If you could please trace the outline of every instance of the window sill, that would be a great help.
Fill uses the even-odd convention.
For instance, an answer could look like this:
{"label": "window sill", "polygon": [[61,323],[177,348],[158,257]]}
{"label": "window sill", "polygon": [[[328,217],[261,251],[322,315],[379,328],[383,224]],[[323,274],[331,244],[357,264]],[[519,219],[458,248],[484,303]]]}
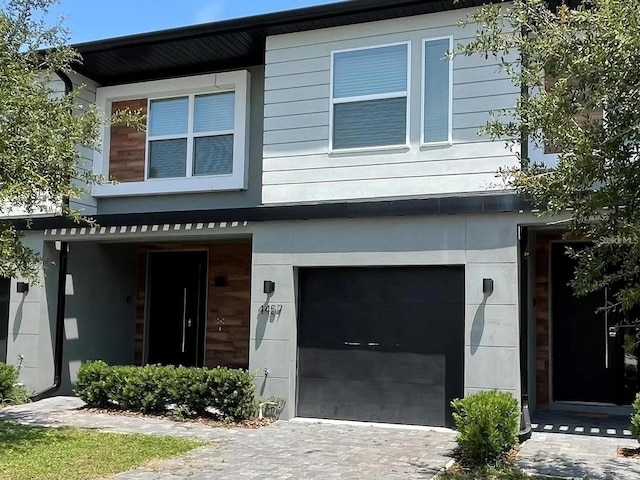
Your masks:
{"label": "window sill", "polygon": [[362,154],[367,154],[374,153],[379,154],[392,153],[407,152],[411,149],[409,145],[398,145],[394,146],[371,147],[348,149],[335,149],[329,151],[329,156],[334,156],[338,157],[343,156],[348,156]]}
{"label": "window sill", "polygon": [[115,183],[117,184],[107,183],[100,185],[94,185],[92,189],[92,195],[99,198],[104,197],[140,196],[149,195],[162,195],[192,193],[227,191],[236,191],[245,189],[242,178],[235,175],[226,175],[222,176],[200,177],[183,178],[161,179],[153,179],[145,181]]}
{"label": "window sill", "polygon": [[448,148],[453,146],[453,142],[451,141],[444,141],[442,142],[438,142],[424,143],[420,144],[420,150],[430,150],[444,148]]}

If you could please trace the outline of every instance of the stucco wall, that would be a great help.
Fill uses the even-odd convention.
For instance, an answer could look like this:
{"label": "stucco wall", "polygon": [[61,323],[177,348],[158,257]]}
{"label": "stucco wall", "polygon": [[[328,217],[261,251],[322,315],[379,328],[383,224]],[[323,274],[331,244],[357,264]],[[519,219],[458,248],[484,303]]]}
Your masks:
{"label": "stucco wall", "polygon": [[[253,252],[250,369],[258,371],[257,386],[260,397],[282,397],[288,400],[284,415],[290,417],[295,414],[297,333],[296,320],[296,268],[315,266],[453,265],[465,265],[465,393],[471,393],[484,389],[498,388],[520,397],[520,386],[517,239],[517,225],[525,215],[454,215],[438,217],[425,217],[307,221],[272,224],[254,233]],[[264,280],[276,281],[276,292],[269,300],[270,305],[282,305],[281,315],[260,314],[260,308],[268,298],[263,292]],[[494,278],[495,288],[493,295],[485,297],[482,291],[482,278]],[[265,379],[264,368],[270,371]]]}

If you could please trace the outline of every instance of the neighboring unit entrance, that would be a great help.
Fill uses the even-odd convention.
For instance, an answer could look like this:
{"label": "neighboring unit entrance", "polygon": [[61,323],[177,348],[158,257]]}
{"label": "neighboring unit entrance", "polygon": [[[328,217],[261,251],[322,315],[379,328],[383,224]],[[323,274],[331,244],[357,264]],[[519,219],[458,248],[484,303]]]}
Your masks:
{"label": "neighboring unit entrance", "polygon": [[[630,405],[638,389],[638,350],[635,344],[635,332],[628,328],[620,328],[613,333],[609,329],[618,323],[614,313],[596,312],[605,305],[607,294],[605,290],[577,298],[568,284],[574,277],[575,261],[565,254],[567,243],[551,243],[551,315],[553,352],[552,363],[553,400],[561,402],[582,402],[615,405]],[[572,243],[573,248],[579,248],[585,244]]]}
{"label": "neighboring unit entrance", "polygon": [[298,325],[298,385],[297,416],[305,417],[425,425],[451,425],[450,400],[463,396],[464,329],[464,267],[396,267],[390,268],[328,268],[304,269],[300,271],[300,311]]}
{"label": "neighboring unit entrance", "polygon": [[148,363],[173,365],[198,366],[203,364],[205,327],[207,270],[207,251],[190,251],[188,252],[150,252],[148,267],[147,311],[148,333]]}
{"label": "neighboring unit entrance", "polygon": [[8,278],[4,278],[0,277],[0,362],[4,364],[7,360],[7,351],[9,324],[9,312],[10,292],[11,280]]}

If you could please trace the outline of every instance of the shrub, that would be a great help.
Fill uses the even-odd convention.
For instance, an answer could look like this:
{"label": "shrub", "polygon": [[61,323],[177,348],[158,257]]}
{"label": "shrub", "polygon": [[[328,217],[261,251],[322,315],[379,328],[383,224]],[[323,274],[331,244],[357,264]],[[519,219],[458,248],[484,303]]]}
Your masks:
{"label": "shrub", "polygon": [[4,363],[0,363],[0,402],[4,399],[8,399],[14,388],[14,387],[18,381],[18,369],[12,365],[9,365]]}
{"label": "shrub", "polygon": [[634,438],[640,441],[640,393],[638,393],[632,405],[631,424],[631,432]]}
{"label": "shrub", "polygon": [[212,369],[149,365],[143,367],[127,366],[109,366],[102,361],[85,362],[80,369],[76,385],[76,394],[90,406],[104,408],[118,408],[131,411],[162,414],[172,411],[178,416],[205,415],[209,409],[215,409],[225,419],[240,421],[250,417],[255,413],[254,394],[255,388],[253,375],[241,370],[222,368]]}
{"label": "shrub", "polygon": [[30,400],[30,396],[27,390],[23,386],[18,384],[19,369],[16,366],[0,363],[0,405],[5,404],[19,404],[28,403]]}
{"label": "shrub", "polygon": [[458,444],[459,453],[464,461],[472,466],[496,465],[504,461],[508,452],[518,444],[519,421],[520,415],[518,404],[515,398],[507,393],[496,391],[486,391],[468,396],[463,399],[457,399],[452,402],[454,410],[453,418],[458,432],[456,440]]}

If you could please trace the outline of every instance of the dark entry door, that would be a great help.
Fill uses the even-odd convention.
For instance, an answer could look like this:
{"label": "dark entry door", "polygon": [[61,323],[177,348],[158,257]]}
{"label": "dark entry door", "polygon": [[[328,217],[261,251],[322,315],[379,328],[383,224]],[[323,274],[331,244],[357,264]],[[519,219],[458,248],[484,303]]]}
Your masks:
{"label": "dark entry door", "polygon": [[10,293],[11,279],[0,277],[0,362],[6,362],[7,358],[7,351],[9,324],[9,309]]}
{"label": "dark entry door", "polygon": [[[566,255],[566,243],[553,243],[551,247],[551,301],[553,344],[553,396],[555,401],[586,402],[625,405],[629,405],[638,387],[638,359],[634,336],[636,331],[623,326],[610,333],[609,328],[620,324],[620,318],[613,313],[606,313],[596,311],[606,304],[608,293],[607,289],[577,298],[568,284],[574,277],[575,261]],[[585,244],[572,243],[573,248],[579,248]]]}
{"label": "dark entry door", "polygon": [[425,425],[443,425],[451,423],[450,400],[463,395],[464,271],[462,267],[419,268],[321,268],[300,270],[300,312],[298,326],[298,394],[297,415],[304,417]]}
{"label": "dark entry door", "polygon": [[148,353],[148,362],[152,364],[198,366],[203,364],[204,349],[207,257],[207,252],[153,252],[149,254],[148,285],[148,315],[147,319],[149,327]]}

